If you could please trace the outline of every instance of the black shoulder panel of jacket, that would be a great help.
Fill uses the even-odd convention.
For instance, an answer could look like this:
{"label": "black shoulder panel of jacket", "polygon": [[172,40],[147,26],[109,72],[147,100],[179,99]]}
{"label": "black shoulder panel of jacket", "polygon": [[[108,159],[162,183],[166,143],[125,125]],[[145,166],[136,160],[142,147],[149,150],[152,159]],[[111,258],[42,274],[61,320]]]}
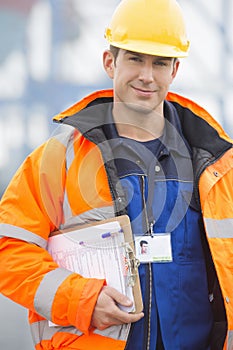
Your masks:
{"label": "black shoulder panel of jacket", "polygon": [[190,109],[186,108],[175,102],[171,102],[177,110],[179,117],[181,121],[182,129],[185,137],[192,148],[200,148],[207,151],[212,154],[216,159],[223,153],[232,147],[232,143],[231,143],[220,137],[216,129],[212,126],[205,120],[199,116],[193,113]]}
{"label": "black shoulder panel of jacket", "polygon": [[63,124],[71,125],[77,129],[87,138],[96,144],[105,140],[106,138],[103,131],[103,126],[105,122],[106,110],[112,106],[112,99],[104,98],[98,98],[90,103],[82,110],[73,115],[68,117],[64,117],[62,121]]}

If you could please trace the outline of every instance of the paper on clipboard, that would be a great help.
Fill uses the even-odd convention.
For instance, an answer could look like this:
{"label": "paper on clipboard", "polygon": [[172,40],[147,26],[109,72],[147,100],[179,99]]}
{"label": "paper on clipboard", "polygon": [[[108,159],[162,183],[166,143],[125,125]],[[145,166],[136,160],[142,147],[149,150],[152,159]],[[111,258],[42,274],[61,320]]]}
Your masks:
{"label": "paper on clipboard", "polygon": [[47,249],[59,266],[78,273],[84,277],[93,278],[105,278],[108,285],[116,289],[123,294],[129,297],[134,303],[133,308],[123,308],[128,312],[138,312],[142,311],[142,302],[136,263],[133,251],[133,245],[131,228],[129,218],[125,215],[110,220],[106,220],[97,222],[93,225],[77,226],[68,231],[66,230],[59,232],[49,238]]}

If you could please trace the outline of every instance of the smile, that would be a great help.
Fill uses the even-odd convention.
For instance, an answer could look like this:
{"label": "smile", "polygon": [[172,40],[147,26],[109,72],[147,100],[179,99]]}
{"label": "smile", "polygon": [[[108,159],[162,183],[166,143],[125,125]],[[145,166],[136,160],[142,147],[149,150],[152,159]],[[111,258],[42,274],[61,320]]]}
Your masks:
{"label": "smile", "polygon": [[140,88],[132,87],[135,92],[139,95],[149,97],[153,95],[156,91],[157,90],[145,90]]}

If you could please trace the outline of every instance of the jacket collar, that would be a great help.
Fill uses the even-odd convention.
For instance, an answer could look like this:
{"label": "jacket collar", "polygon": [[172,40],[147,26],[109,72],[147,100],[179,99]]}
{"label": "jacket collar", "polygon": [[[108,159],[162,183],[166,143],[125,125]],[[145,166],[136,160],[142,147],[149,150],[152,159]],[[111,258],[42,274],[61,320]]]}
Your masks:
{"label": "jacket collar", "polygon": [[[182,130],[179,118],[175,108],[167,101],[165,101],[164,106],[165,123],[165,127],[164,132],[160,139],[159,139],[163,149],[163,155],[167,155],[170,153],[176,154],[181,156],[190,158],[191,150],[187,142],[183,137]],[[103,128],[105,135],[107,139],[114,139],[117,141],[115,142],[111,143],[116,146],[120,145],[121,139],[118,133],[113,119],[112,112],[112,104],[109,104],[106,110],[105,121]]]}
{"label": "jacket collar", "polygon": [[[190,100],[177,94],[172,93],[168,93],[166,100],[170,102],[169,106],[175,109],[180,121],[180,127],[191,148],[200,148],[208,152],[216,158],[220,157],[225,151],[231,148],[233,142],[216,121],[202,108]],[[113,90],[109,89],[95,92],[87,96],[66,110],[54,117],[55,122],[71,125],[77,128],[84,136],[89,137],[94,143],[100,137],[104,138],[105,136],[103,132],[101,134],[100,130],[104,122],[104,117],[106,112],[107,104],[113,102]]]}

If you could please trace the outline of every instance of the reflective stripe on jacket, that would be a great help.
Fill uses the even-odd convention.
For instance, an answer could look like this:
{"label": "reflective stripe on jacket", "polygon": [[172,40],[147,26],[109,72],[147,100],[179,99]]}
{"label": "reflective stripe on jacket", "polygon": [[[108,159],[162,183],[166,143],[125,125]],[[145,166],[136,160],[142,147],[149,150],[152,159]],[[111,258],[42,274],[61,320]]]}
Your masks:
{"label": "reflective stripe on jacket", "polygon": [[[1,265],[5,268],[0,270],[0,291],[8,297],[31,310],[29,317],[36,349],[103,349],[125,349],[128,327],[111,327],[105,331],[90,330],[90,320],[99,292],[104,284],[105,280],[87,279],[57,266],[46,250],[47,240],[51,232],[61,227],[66,227],[76,223],[81,223],[108,218],[125,212],[124,193],[120,185],[113,166],[114,161],[111,151],[101,129],[103,122],[102,103],[112,101],[112,90],[104,90],[91,95],[54,118],[59,122],[72,125],[78,129],[66,126],[55,134],[44,144],[30,155],[16,173],[2,199],[0,213],[0,253]],[[233,204],[233,159],[232,142],[215,120],[204,110],[193,102],[178,95],[169,93],[167,98],[176,108],[180,117],[184,134],[193,150],[196,181],[199,187],[201,206],[208,240],[220,283],[228,320],[229,331],[224,349],[232,349],[233,333],[233,269],[232,260]],[[48,327],[48,319],[62,327]],[[86,108],[93,101],[99,105]]]}

